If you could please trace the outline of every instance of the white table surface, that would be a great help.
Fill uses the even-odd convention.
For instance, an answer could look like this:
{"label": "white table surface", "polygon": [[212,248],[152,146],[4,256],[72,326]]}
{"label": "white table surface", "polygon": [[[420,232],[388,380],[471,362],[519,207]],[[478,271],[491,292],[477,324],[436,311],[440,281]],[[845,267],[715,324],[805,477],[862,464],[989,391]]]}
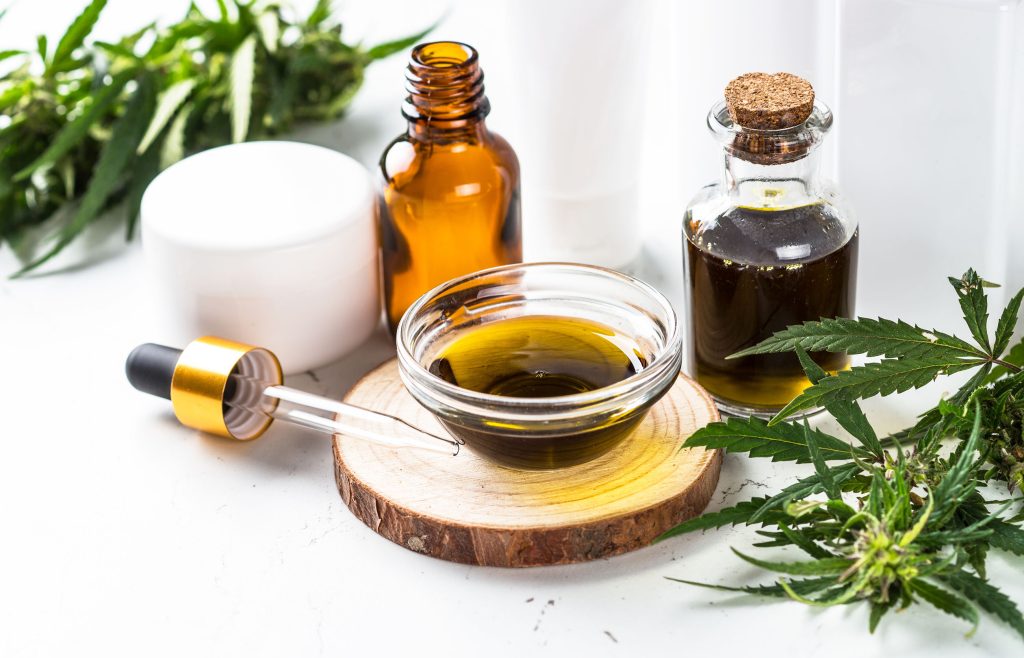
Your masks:
{"label": "white table surface", "polygon": [[[754,534],[746,528],[682,537],[623,556],[574,566],[508,570],[451,564],[410,552],[379,537],[350,514],[336,492],[329,441],[317,435],[279,425],[254,443],[232,443],[198,434],[177,424],[166,402],[134,392],[123,378],[123,359],[134,345],[158,337],[150,319],[141,250],[134,244],[87,268],[0,285],[0,656],[108,655],[199,656],[415,655],[419,656],[630,655],[873,656],[884,652],[906,656],[1021,655],[1021,642],[1009,628],[986,616],[977,635],[965,640],[966,625],[922,605],[885,619],[874,637],[866,634],[867,608],[861,605],[820,611],[789,602],[769,602],[674,584],[666,576],[735,584],[771,581],[730,554],[728,546],[747,547]],[[400,129],[401,57],[374,66],[347,120],[299,135],[330,143],[371,164],[388,137]],[[780,488],[808,469],[729,455],[710,509]],[[350,358],[287,381],[293,386],[339,397],[360,375],[392,354],[388,338],[380,332]],[[385,38],[430,21],[439,8],[400,2],[358,7],[353,1],[343,12],[356,33]],[[75,13],[79,1],[19,3],[0,27],[3,46],[18,45],[38,30],[54,31]],[[676,233],[666,221],[652,229],[648,275],[678,299]],[[871,402],[867,409],[885,430],[901,427],[951,384],[942,381],[919,393]],[[437,35],[444,37],[484,34],[488,7],[458,4]],[[1021,561],[991,556],[990,575],[1017,601],[1024,601]],[[141,3],[114,0],[102,27],[112,35],[155,12]],[[949,295],[939,300],[954,328],[956,306]],[[13,270],[13,258],[0,253],[0,273]],[[387,7],[404,8],[392,25]]]}

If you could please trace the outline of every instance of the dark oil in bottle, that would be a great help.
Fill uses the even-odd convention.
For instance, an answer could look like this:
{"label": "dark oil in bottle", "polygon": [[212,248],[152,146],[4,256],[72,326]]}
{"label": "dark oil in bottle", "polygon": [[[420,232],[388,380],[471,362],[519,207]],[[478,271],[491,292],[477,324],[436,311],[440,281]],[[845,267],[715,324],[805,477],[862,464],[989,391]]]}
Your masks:
{"label": "dark oil in bottle", "polygon": [[[854,311],[858,234],[847,235],[822,203],[793,208],[768,210],[734,207],[717,218],[712,230],[687,238],[686,278],[691,298],[691,373],[726,411],[770,414],[778,411],[810,384],[793,352],[725,358],[758,343],[790,325],[823,318],[851,317]],[[811,352],[810,357],[826,371],[833,372],[849,367],[845,353]]]}
{"label": "dark oil in bottle", "polygon": [[[428,368],[432,373],[457,386],[482,393],[515,398],[549,398],[587,392],[620,382],[646,367],[647,361],[639,346],[607,326],[578,318],[543,316],[527,316],[486,323],[467,331],[441,350]],[[532,433],[515,436],[506,425],[496,434],[443,421],[452,434],[465,440],[472,449],[499,462],[524,468],[555,468],[585,462],[609,450],[636,426],[644,415],[639,412],[586,432],[550,435]]]}

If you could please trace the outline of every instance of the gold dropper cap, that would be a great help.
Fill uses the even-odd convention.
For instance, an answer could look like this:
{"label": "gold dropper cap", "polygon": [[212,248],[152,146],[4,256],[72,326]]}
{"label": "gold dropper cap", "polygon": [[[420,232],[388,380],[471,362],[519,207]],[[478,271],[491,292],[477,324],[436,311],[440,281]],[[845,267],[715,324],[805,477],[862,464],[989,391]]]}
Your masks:
{"label": "gold dropper cap", "polygon": [[252,440],[263,434],[272,422],[271,416],[252,413],[244,409],[228,407],[225,403],[230,375],[234,373],[254,377],[275,386],[283,383],[283,373],[279,362],[274,354],[265,349],[207,335],[193,341],[182,352],[175,367],[171,383],[171,400],[175,415],[182,424],[205,432],[240,440]]}
{"label": "gold dropper cap", "polygon": [[206,336],[192,341],[184,350],[148,343],[134,349],[126,363],[126,373],[130,382],[136,389],[170,400],[176,417],[186,426],[223,437],[240,440],[249,440],[259,437],[269,426],[278,401],[269,399],[262,402],[262,407],[254,408],[226,404],[234,395],[239,378],[259,381],[268,386],[279,386],[283,381],[282,369],[275,355],[266,349],[212,336]]}

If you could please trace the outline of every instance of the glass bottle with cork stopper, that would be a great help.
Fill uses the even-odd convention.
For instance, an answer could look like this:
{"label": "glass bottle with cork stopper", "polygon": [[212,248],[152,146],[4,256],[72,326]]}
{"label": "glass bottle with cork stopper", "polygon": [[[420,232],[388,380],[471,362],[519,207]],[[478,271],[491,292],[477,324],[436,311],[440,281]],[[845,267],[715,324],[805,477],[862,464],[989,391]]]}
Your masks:
{"label": "glass bottle with cork stopper", "polygon": [[484,121],[490,110],[476,50],[457,41],[421,44],[413,50],[406,73],[408,95],[401,111],[409,123],[407,132],[390,143],[379,160],[383,186],[380,208],[380,228],[385,312],[393,334],[403,313],[421,294],[450,279],[490,267],[521,262],[520,173],[517,156],[505,139],[488,129]]}
{"label": "glass bottle with cork stopper", "polygon": [[[702,189],[687,207],[683,227],[688,372],[709,392],[725,413],[772,416],[809,385],[795,353],[753,355],[729,358],[792,324],[825,318],[854,316],[858,234],[857,224],[833,184],[820,178],[818,146],[832,125],[832,111],[817,99],[808,81],[787,73],[747,73],[728,83],[724,97],[708,114],[708,126],[725,151],[721,180]],[[827,371],[833,372],[848,367],[847,355],[812,351],[811,358]]]}

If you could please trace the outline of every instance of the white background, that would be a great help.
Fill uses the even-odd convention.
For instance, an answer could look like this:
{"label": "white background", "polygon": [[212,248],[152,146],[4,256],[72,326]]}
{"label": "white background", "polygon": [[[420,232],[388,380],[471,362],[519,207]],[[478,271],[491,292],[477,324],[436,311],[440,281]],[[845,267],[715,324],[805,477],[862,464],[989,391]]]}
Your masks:
{"label": "white background", "polygon": [[[731,556],[728,546],[747,547],[753,533],[739,529],[685,537],[612,559],[568,567],[504,570],[455,565],[416,555],[380,538],[349,514],[336,493],[328,441],[281,426],[252,444],[231,444],[178,427],[166,403],[132,391],[123,377],[123,359],[136,343],[160,338],[151,318],[141,252],[94,232],[103,261],[62,274],[0,284],[0,656],[111,655],[555,655],[859,655],[1020,655],[1020,639],[992,617],[968,640],[964,624],[921,606],[885,619],[874,637],[866,634],[867,612],[863,605],[825,611],[690,588],[664,580],[669,576],[736,584],[771,580]],[[1019,240],[1019,187],[1020,17],[1014,3],[971,2],[741,2],[653,3],[647,90],[643,106],[641,229],[648,239],[641,271],[678,300],[679,217],[692,190],[715,175],[716,151],[703,129],[703,116],[727,79],[746,70],[788,69],[809,76],[837,112],[837,135],[829,162],[861,213],[864,241],[859,309],[956,329],[956,305],[942,278],[974,263],[991,278],[1024,284],[1024,272],[1011,256]],[[434,37],[462,39],[479,47],[494,110],[489,123],[515,143],[528,141],[529,125],[520,125],[512,76],[543,74],[515,67],[517,43],[556,34],[538,4],[537,35],[508,34],[505,4],[455,2]],[[402,56],[374,65],[347,119],[335,125],[301,130],[297,137],[337,147],[372,167],[385,143],[401,130]],[[376,42],[413,31],[445,14],[442,3],[385,1],[341,4],[340,14],[351,37]],[[0,24],[1,47],[30,46],[40,30],[54,38],[81,8],[78,0],[21,0]],[[712,508],[779,488],[807,470],[730,456]],[[289,385],[337,396],[391,352],[387,337],[380,333],[353,356],[315,372],[289,378]],[[185,4],[111,0],[98,33],[111,38],[156,16],[177,17]],[[899,429],[953,384],[942,381],[917,394],[872,401],[867,407],[882,429]],[[1024,601],[1023,562],[992,555],[991,577],[1018,601]],[[983,100],[978,106],[948,105],[957,93],[937,93],[936,65]],[[14,260],[4,251],[0,271],[12,271]],[[877,95],[886,90],[901,102],[885,104]],[[916,70],[922,86],[914,87],[906,69]],[[941,108],[923,113],[915,99]]]}

